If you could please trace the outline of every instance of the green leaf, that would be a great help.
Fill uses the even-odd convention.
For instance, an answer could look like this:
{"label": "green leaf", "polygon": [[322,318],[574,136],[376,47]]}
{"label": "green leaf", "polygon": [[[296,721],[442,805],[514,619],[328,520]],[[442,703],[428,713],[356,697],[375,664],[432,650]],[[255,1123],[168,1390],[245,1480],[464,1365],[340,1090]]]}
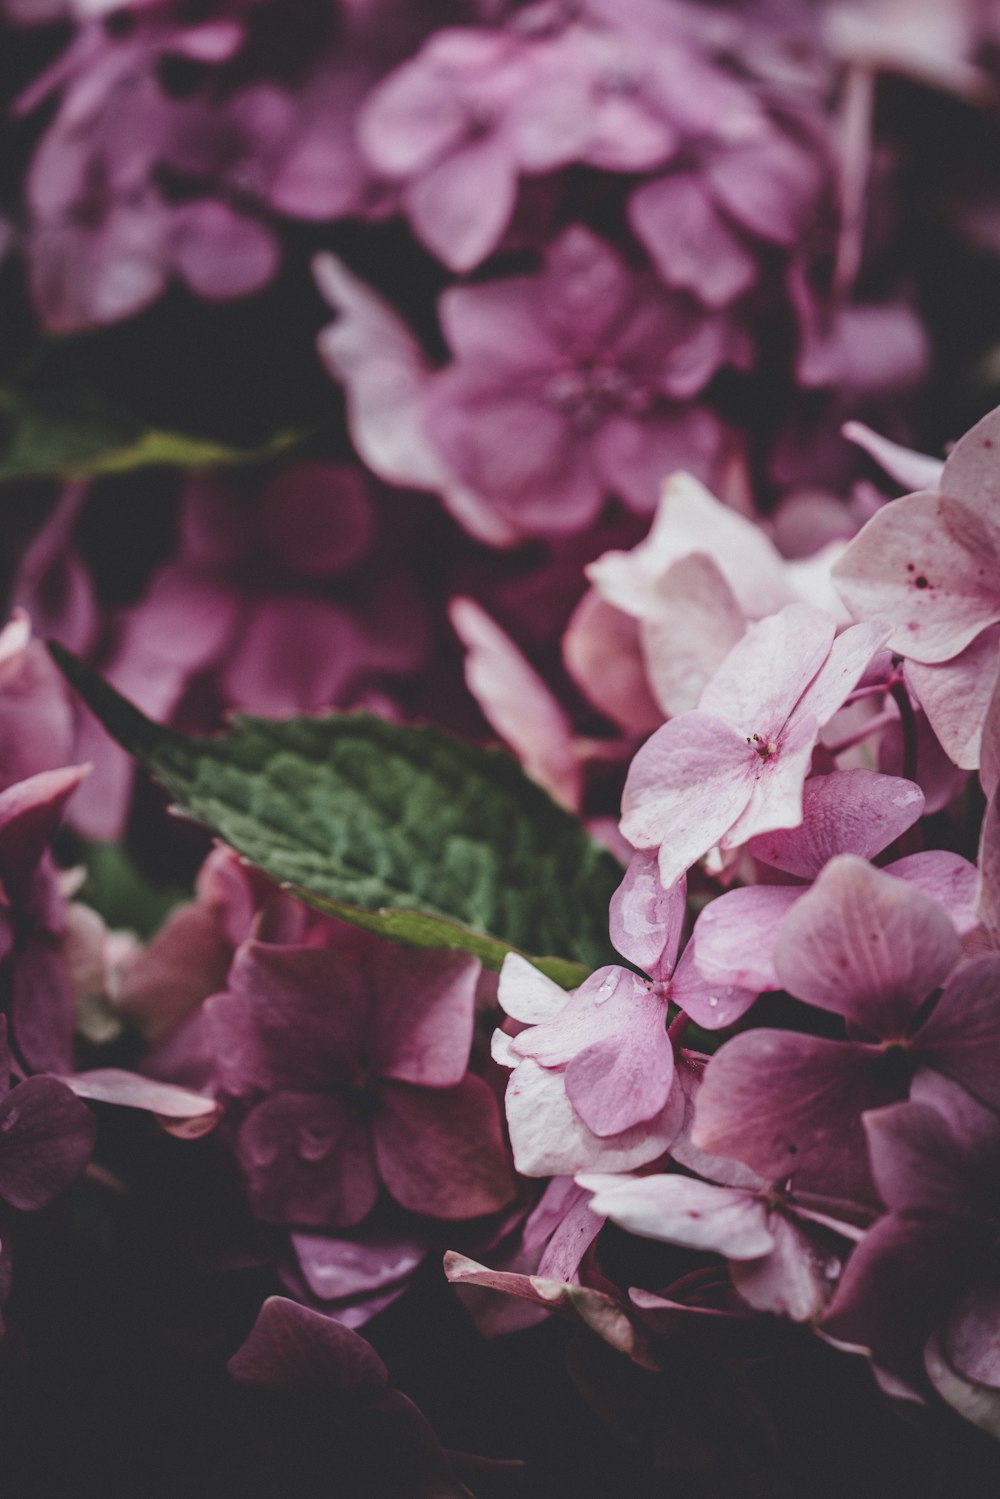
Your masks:
{"label": "green leaf", "polygon": [[0,389],[0,422],[6,439],[0,443],[0,482],[36,478],[88,478],[157,466],[196,469],[254,463],[269,459],[301,439],[299,432],[279,432],[263,445],[250,449],[235,448],[206,439],[144,426],[136,418],[111,405],[95,393],[75,390],[34,395],[9,389]]}
{"label": "green leaf", "polygon": [[82,860],[87,873],[79,896],[100,914],[109,927],[134,929],[142,938],[149,938],[163,923],[173,908],[190,897],[179,887],[166,888],[155,885],[140,872],[124,848],[114,843],[89,843],[83,850]]}
{"label": "green leaf", "polygon": [[619,867],[570,814],[557,806],[504,752],[476,747],[432,727],[404,727],[364,713],[278,720],[239,716],[226,736],[191,738],[155,724],[64,648],[51,644],[50,649],[65,675],[113,736],[163,783],[184,813],[205,824],[246,858],[314,906],[402,943],[470,951],[495,970],[510,949],[545,956],[531,960],[558,982],[575,986],[593,968],[616,958],[608,943],[608,902],[622,875]]}

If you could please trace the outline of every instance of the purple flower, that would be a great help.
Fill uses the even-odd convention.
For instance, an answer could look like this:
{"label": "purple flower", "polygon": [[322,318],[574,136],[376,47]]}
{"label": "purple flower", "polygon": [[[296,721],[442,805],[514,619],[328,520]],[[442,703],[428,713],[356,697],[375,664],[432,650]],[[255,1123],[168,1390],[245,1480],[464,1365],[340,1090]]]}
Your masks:
{"label": "purple flower", "polygon": [[681,294],[667,292],[645,277],[632,274],[612,248],[578,225],[565,231],[550,247],[541,273],[448,290],[439,307],[454,361],[432,380],[425,407],[427,430],[453,471],[475,492],[488,498],[507,522],[522,533],[571,531],[593,520],[606,494],[617,493],[638,512],[652,510],[662,477],[680,466],[704,475],[717,454],[722,433],[717,419],[707,408],[690,404],[722,364],[747,362],[750,350],[742,331],[720,315],[706,313]]}
{"label": "purple flower", "polygon": [[774,947],[774,972],[788,993],[846,1022],[847,1039],[834,1039],[788,1031],[757,1028],[734,1037],[712,1057],[698,1101],[694,1137],[697,1146],[744,1161],[769,1182],[792,1180],[797,1187],[864,1203],[872,1194],[861,1114],[907,1096],[911,1078],[925,1069],[954,1080],[989,1107],[1000,1107],[1000,1021],[995,1002],[1000,960],[990,955],[962,964],[958,933],[944,908],[921,891],[849,854],[833,859],[783,920]]}
{"label": "purple flower", "polygon": [[882,507],[857,536],[834,569],[834,581],[855,618],[884,620],[889,628],[888,646],[907,659],[907,676],[938,737],[956,764],[969,769],[978,765],[982,725],[996,678],[1000,647],[1000,514],[997,503],[1000,412],[989,413],[958,442],[944,465],[938,488],[913,493]]}
{"label": "purple flower", "polygon": [[207,1001],[205,1011],[211,1052],[222,1091],[245,1105],[236,1145],[254,1209],[264,1220],[302,1226],[348,1227],[360,1222],[374,1207],[381,1187],[409,1211],[452,1220],[494,1212],[510,1201],[514,1190],[495,1098],[483,1080],[468,1073],[478,964],[464,955],[405,951],[374,942],[360,966],[328,948],[284,947],[248,941],[236,956],[225,992]]}
{"label": "purple flower", "polygon": [[715,844],[725,849],[738,847],[756,834],[798,824],[802,818],[802,790],[820,730],[842,704],[885,639],[886,630],[880,626],[854,626],[835,640],[835,621],[820,610],[794,603],[750,628],[704,687],[697,708],[667,722],[649,739],[633,760],[623,793],[621,832],[637,848],[658,848],[661,878],[666,887]]}

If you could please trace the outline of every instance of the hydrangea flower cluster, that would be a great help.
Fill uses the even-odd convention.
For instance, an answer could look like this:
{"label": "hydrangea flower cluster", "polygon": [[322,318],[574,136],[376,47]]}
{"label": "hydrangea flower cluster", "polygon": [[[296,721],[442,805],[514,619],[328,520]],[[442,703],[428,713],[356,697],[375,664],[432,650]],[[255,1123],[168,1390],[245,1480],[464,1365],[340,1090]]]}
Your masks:
{"label": "hydrangea flower cluster", "polygon": [[[1000,368],[989,313],[997,304],[997,5],[786,0],[0,0],[11,148],[0,186],[0,485],[6,521],[0,653],[0,1380],[5,1473],[18,1492],[114,1492],[310,1494],[421,1496],[908,1493],[992,1495],[1000,1482],[1000,801]],[[35,1402],[67,1441],[39,1444]]]}

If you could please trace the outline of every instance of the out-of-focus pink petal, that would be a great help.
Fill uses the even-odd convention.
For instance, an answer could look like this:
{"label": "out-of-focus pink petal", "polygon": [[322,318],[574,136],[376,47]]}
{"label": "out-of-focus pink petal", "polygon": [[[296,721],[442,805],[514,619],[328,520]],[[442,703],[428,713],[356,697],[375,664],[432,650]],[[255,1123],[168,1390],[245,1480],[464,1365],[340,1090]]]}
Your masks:
{"label": "out-of-focus pink petal", "polygon": [[211,198],[185,204],[175,211],[171,233],[173,255],[177,269],[197,295],[214,300],[223,300],[250,295],[262,289],[275,276],[281,257],[280,244],[269,226],[235,212],[225,203]]}
{"label": "out-of-focus pink petal", "polygon": [[885,866],[885,872],[905,881],[910,885],[930,896],[947,912],[960,937],[973,932],[978,924],[975,906],[978,879],[975,865],[961,856],[946,850],[926,850],[896,860]]}
{"label": "out-of-focus pink petal", "polygon": [[697,707],[706,685],[744,634],[746,619],[717,564],[706,554],[694,553],[672,564],[658,585],[656,608],[640,620],[639,629],[648,680],[665,715],[670,717]]}
{"label": "out-of-focus pink petal", "polygon": [[572,614],[563,639],[563,656],[567,671],[587,698],[614,723],[632,735],[645,736],[662,723],[664,715],[651,693],[635,620],[608,604],[592,588],[583,597]]}
{"label": "out-of-focus pink petal", "polygon": [[718,212],[703,184],[696,176],[676,171],[643,185],[629,198],[628,215],[633,230],[645,246],[662,279],[669,285],[688,290],[709,307],[722,308],[747,291],[757,278],[757,262],[746,243]]}
{"label": "out-of-focus pink petal", "polygon": [[449,606],[449,619],[466,648],[465,673],[467,685],[497,733],[514,749],[526,773],[546,789],[555,801],[573,810],[579,809],[582,786],[582,766],[575,751],[570,719],[545,684],[510,639],[472,599],[457,598]]}
{"label": "out-of-focus pink petal", "polygon": [[496,247],[510,218],[516,197],[517,171],[506,140],[489,133],[480,140],[471,140],[406,185],[403,194],[417,237],[452,271],[463,272],[473,269]]}
{"label": "out-of-focus pink petal", "polygon": [[17,1209],[34,1210],[43,1207],[79,1176],[92,1152],[97,1128],[92,1114],[62,1082],[52,1077],[30,1077],[0,1099],[0,1197]]}
{"label": "out-of-focus pink petal", "polygon": [[356,1239],[306,1233],[293,1233],[291,1238],[297,1259],[309,1289],[318,1299],[328,1301],[357,1296],[390,1287],[408,1278],[425,1257],[427,1246],[419,1240],[371,1234],[363,1230]]}
{"label": "out-of-focus pink petal", "polygon": [[955,1081],[989,1108],[1000,1112],[1000,958],[991,955],[976,958],[961,966],[948,982],[933,1011],[919,1032],[919,1050],[921,1062]]}
{"label": "out-of-focus pink petal", "polygon": [[61,1080],[78,1096],[91,1101],[144,1110],[155,1115],[169,1133],[186,1138],[197,1138],[213,1129],[218,1121],[221,1109],[214,1099],[172,1084],[158,1081],[119,1068],[102,1068],[68,1075]]}
{"label": "out-of-focus pink petal", "polygon": [[944,462],[903,447],[880,435],[859,421],[848,421],[841,429],[844,437],[867,453],[888,475],[909,492],[938,489],[944,468]]}

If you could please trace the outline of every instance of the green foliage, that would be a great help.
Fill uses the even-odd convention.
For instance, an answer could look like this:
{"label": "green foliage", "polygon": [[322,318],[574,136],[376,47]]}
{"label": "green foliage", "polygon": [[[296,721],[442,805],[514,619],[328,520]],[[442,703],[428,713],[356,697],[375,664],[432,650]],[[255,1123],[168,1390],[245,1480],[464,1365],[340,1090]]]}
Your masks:
{"label": "green foliage", "polygon": [[72,479],[96,477],[158,466],[192,470],[264,462],[298,441],[300,434],[282,431],[257,448],[240,449],[202,438],[146,426],[96,394],[80,390],[64,391],[54,390],[30,394],[9,388],[0,388],[0,482],[38,478]]}
{"label": "green foliage", "polygon": [[66,676],[114,737],[164,784],[185,814],[207,825],[249,861],[320,909],[406,944],[467,950],[495,969],[510,949],[545,956],[532,960],[559,983],[578,984],[588,970],[614,958],[607,941],[607,906],[622,871],[573,816],[557,806],[506,753],[479,748],[430,727],[403,727],[364,713],[279,720],[239,716],[226,736],[191,738],[154,724],[63,648],[51,647]]}

